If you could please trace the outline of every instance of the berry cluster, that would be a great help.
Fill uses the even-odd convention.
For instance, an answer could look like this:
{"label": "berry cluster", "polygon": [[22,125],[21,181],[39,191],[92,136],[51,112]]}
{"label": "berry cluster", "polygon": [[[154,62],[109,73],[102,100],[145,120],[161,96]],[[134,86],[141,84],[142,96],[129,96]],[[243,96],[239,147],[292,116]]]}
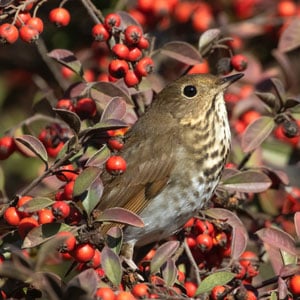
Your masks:
{"label": "berry cluster", "polygon": [[[25,42],[31,43],[37,40],[44,29],[44,21],[40,18],[36,16],[37,9],[40,6],[34,1],[27,3],[29,1],[14,1],[16,6],[15,5],[15,10],[10,10],[8,6],[3,9],[2,15],[6,17],[5,20],[7,22],[0,24],[0,39],[2,43],[7,43],[12,44],[16,42],[19,37]],[[58,7],[51,10],[49,14],[49,21],[59,26],[65,26],[69,24],[70,20],[70,14],[68,10],[62,7]]]}
{"label": "berry cluster", "polygon": [[96,24],[92,29],[92,34],[96,41],[102,41],[111,42],[113,46],[111,48],[114,58],[109,64],[108,68],[109,72],[109,80],[114,81],[123,77],[126,85],[130,87],[135,86],[141,81],[142,77],[146,76],[153,71],[154,64],[152,59],[148,56],[144,56],[143,51],[149,48],[149,41],[143,34],[142,28],[137,25],[129,25],[123,30],[121,26],[121,19],[119,15],[114,13],[111,13],[106,16],[103,24],[101,23]]}

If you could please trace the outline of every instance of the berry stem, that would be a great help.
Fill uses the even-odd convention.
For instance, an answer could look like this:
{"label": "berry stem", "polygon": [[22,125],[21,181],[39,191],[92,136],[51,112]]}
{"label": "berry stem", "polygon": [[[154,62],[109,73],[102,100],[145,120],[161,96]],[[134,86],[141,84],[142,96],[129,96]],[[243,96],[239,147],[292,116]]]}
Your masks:
{"label": "berry stem", "polygon": [[82,5],[86,8],[87,11],[90,16],[94,21],[96,24],[99,23],[99,19],[101,23],[104,23],[104,16],[103,16],[101,11],[96,8],[93,3],[89,0],[81,0]]}

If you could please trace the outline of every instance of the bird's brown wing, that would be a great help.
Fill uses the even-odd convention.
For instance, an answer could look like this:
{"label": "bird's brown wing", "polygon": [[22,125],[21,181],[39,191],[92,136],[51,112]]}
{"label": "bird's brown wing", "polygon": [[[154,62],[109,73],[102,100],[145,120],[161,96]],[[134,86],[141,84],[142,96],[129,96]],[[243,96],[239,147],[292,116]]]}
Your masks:
{"label": "bird's brown wing", "polygon": [[144,139],[140,140],[140,136],[132,135],[128,141],[127,146],[122,154],[127,162],[127,169],[125,173],[114,178],[107,174],[102,178],[104,182],[104,192],[97,209],[102,210],[106,208],[115,207],[122,207],[130,210],[135,213],[139,214],[152,198],[160,192],[166,185],[174,165],[174,157],[173,153],[175,146],[171,144],[171,139],[167,138],[163,144],[159,144],[157,140]]}

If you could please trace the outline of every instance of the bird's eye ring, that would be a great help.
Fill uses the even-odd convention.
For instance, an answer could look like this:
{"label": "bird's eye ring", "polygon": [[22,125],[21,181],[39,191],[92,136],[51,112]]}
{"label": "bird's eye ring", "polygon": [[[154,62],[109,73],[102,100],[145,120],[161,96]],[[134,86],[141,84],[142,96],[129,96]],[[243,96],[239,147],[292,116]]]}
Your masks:
{"label": "bird's eye ring", "polygon": [[184,96],[189,97],[187,98],[191,98],[194,97],[197,93],[197,88],[193,85],[188,85],[184,87],[183,92]]}

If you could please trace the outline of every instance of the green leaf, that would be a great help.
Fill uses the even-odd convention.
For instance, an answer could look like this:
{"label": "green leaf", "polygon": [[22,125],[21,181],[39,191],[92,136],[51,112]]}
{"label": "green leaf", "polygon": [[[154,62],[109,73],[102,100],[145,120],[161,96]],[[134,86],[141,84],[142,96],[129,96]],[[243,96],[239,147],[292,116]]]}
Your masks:
{"label": "green leaf", "polygon": [[48,155],[45,147],[41,142],[39,139],[34,136],[30,135],[23,135],[19,137],[17,137],[14,139],[18,142],[19,142],[25,146],[33,152],[46,164],[47,164],[48,159]]}
{"label": "green leaf", "polygon": [[88,189],[87,195],[86,196],[82,202],[83,207],[87,214],[89,216],[99,202],[103,192],[103,184],[100,178],[96,178],[93,183],[92,183]]}
{"label": "green leaf", "polygon": [[123,234],[121,228],[117,226],[114,226],[107,231],[106,236],[106,242],[107,246],[111,249],[117,254],[119,254],[122,246],[123,236]]}
{"label": "green leaf", "polygon": [[111,152],[107,146],[108,145],[105,145],[90,157],[86,163],[86,166],[102,167],[103,165],[110,156],[111,154]]}
{"label": "green leaf", "polygon": [[174,284],[176,280],[177,276],[177,271],[178,273],[174,260],[172,259],[168,259],[164,266],[163,264],[162,271],[162,276],[167,286],[172,287]]}
{"label": "green leaf", "polygon": [[215,286],[220,285],[224,285],[231,281],[235,276],[236,274],[229,272],[223,271],[225,272],[217,272],[203,279],[203,280],[200,284],[196,292],[196,296],[197,295],[210,292]]}
{"label": "green leaf", "polygon": [[51,199],[46,197],[36,197],[32,199],[33,200],[27,202],[19,208],[20,211],[29,212],[29,213],[34,212],[39,210],[50,206],[54,203],[56,202]]}
{"label": "green leaf", "polygon": [[96,167],[88,167],[82,171],[78,176],[75,181],[73,192],[73,195],[74,197],[79,196],[85,192],[87,191],[87,190],[97,178],[99,178],[101,171],[102,170]]}
{"label": "green leaf", "polygon": [[120,260],[118,255],[112,250],[109,247],[105,246],[102,251],[101,253],[102,267],[107,277],[115,287],[118,287],[121,282],[122,276],[122,268]]}
{"label": "green leaf", "polygon": [[171,257],[177,250],[179,246],[179,242],[177,241],[170,241],[163,244],[157,249],[155,254],[151,261],[150,267],[150,271],[151,273],[155,273],[158,272],[161,267],[167,260],[171,258]]}
{"label": "green leaf", "polygon": [[47,241],[52,238],[56,234],[61,231],[70,231],[72,227],[69,226],[64,223],[47,223],[49,224],[44,224],[34,228],[27,234],[23,242],[22,247],[23,248],[31,248],[39,245]]}
{"label": "green leaf", "polygon": [[80,117],[79,119],[78,115],[71,111],[63,109],[59,109],[53,108],[53,109],[60,117],[64,122],[68,124],[68,125],[74,132],[78,134],[80,130],[81,124]]}
{"label": "green leaf", "polygon": [[248,126],[245,131],[243,135],[242,134],[241,144],[243,151],[247,153],[252,151],[259,147],[263,142],[270,134],[274,128],[275,127],[275,123],[273,118],[266,116],[264,116],[257,119]]}

